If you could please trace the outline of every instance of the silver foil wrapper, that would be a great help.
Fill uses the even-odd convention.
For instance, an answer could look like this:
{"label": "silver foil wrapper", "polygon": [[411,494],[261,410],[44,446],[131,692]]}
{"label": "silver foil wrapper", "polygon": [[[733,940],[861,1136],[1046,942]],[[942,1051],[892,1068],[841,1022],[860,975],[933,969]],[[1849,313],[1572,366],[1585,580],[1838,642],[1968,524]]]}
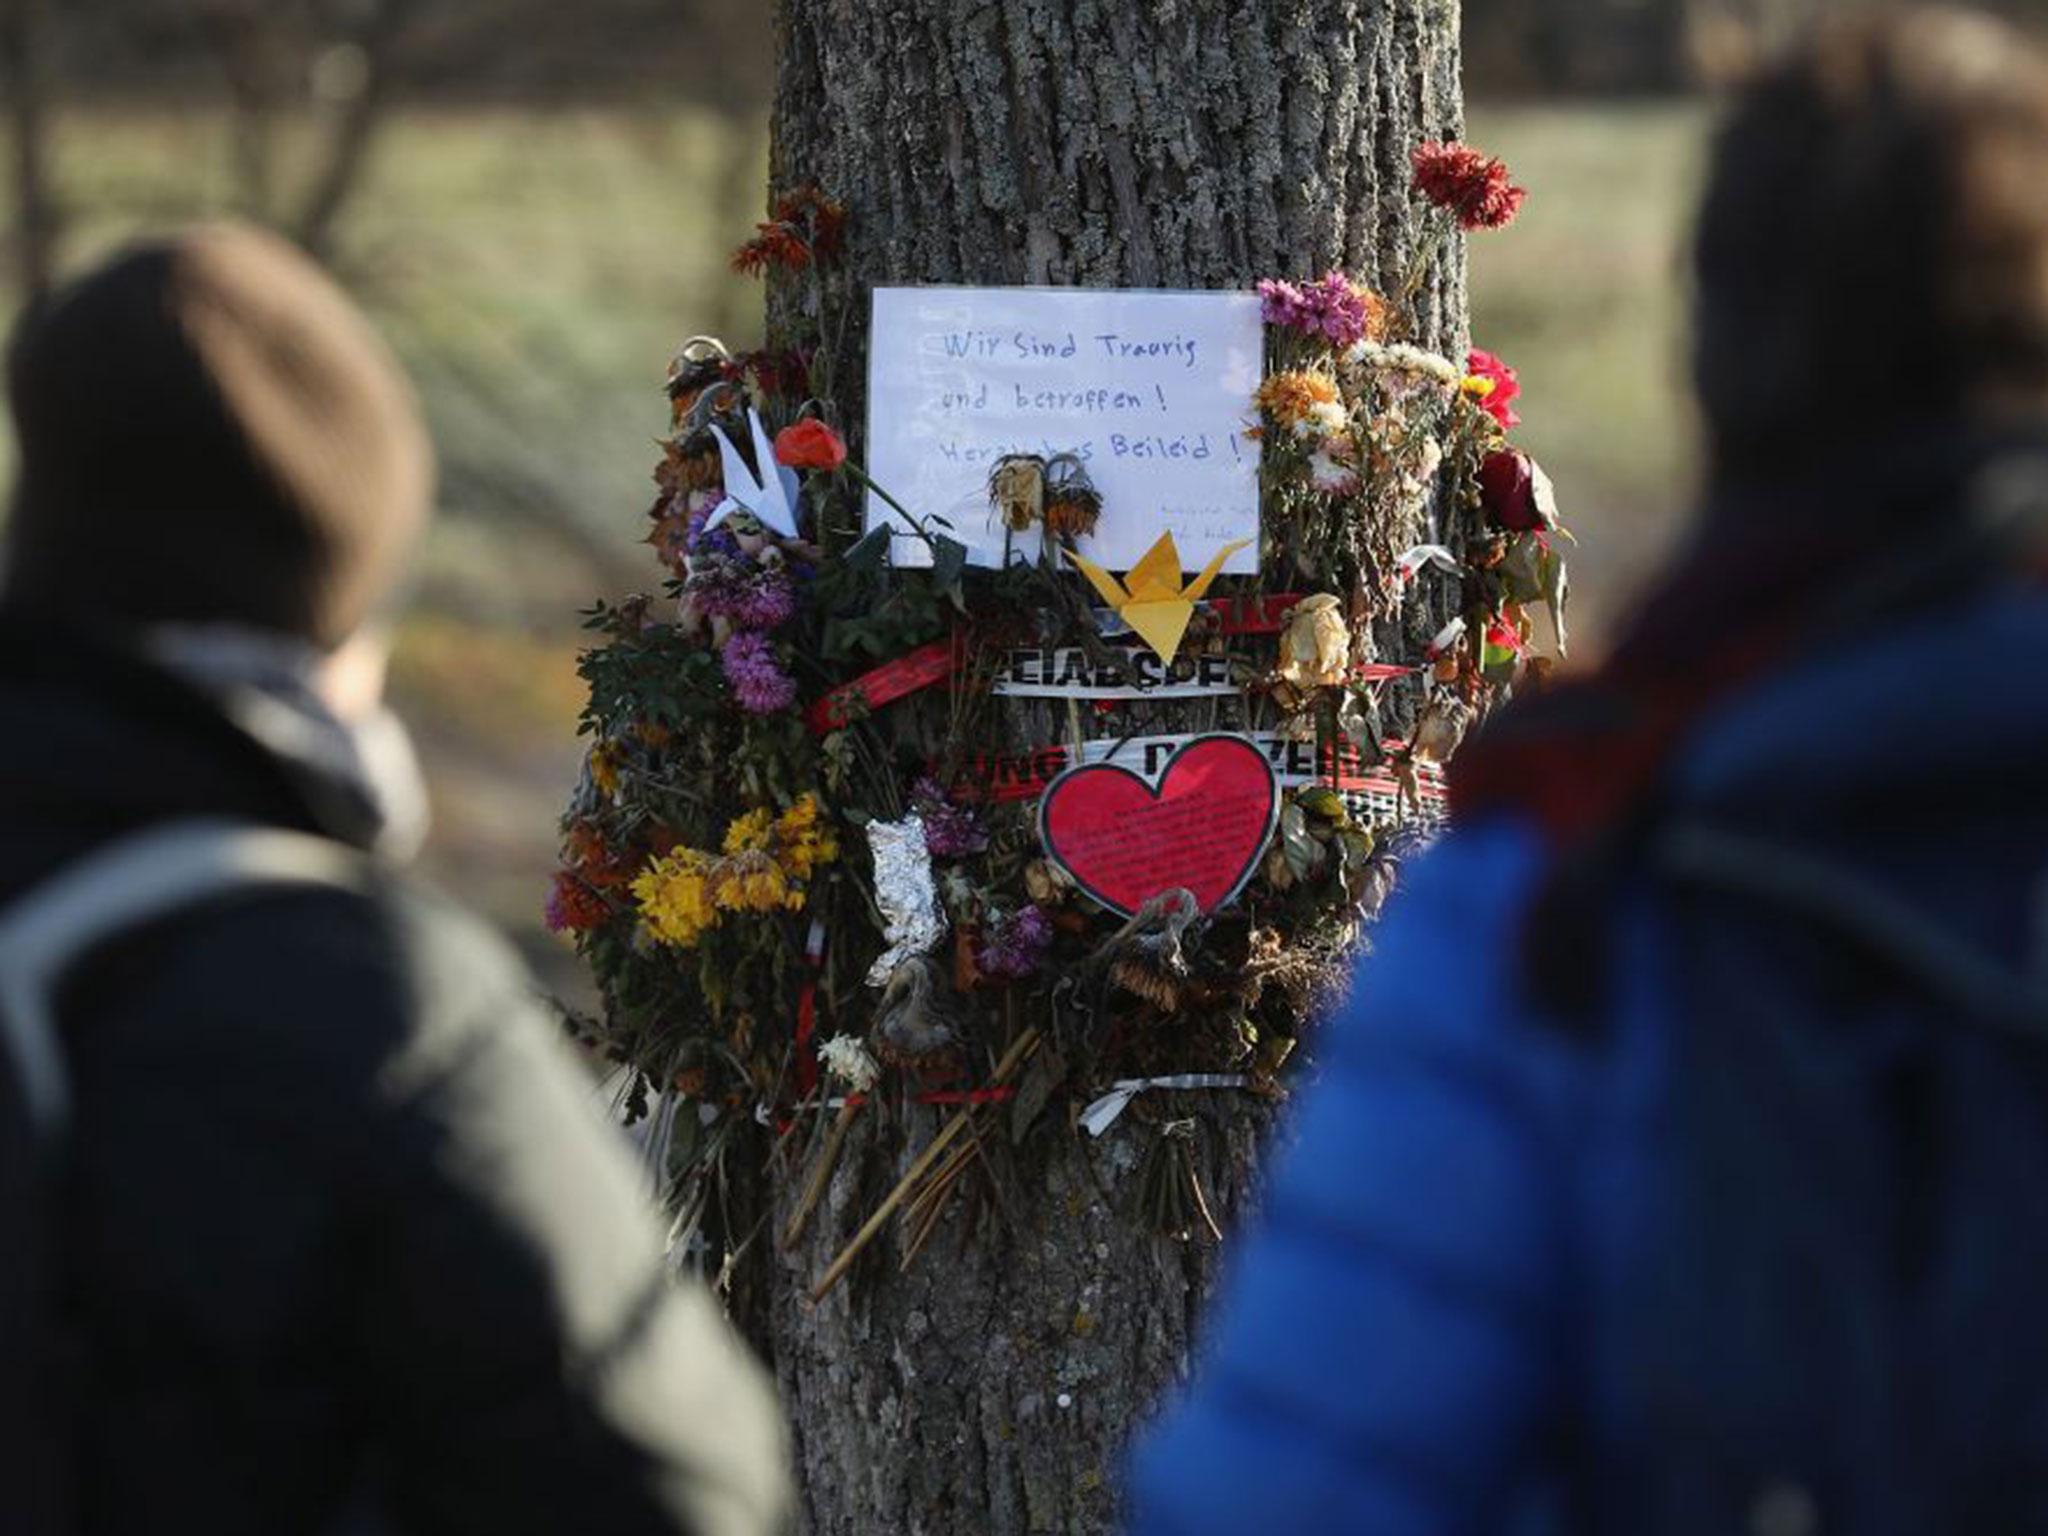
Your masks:
{"label": "silver foil wrapper", "polygon": [[945,935],[946,923],[940,907],[922,818],[914,813],[894,822],[871,821],[866,831],[873,850],[876,900],[885,920],[885,937],[889,947],[877,960],[866,977],[868,986],[883,987],[896,967],[906,959],[932,949]]}

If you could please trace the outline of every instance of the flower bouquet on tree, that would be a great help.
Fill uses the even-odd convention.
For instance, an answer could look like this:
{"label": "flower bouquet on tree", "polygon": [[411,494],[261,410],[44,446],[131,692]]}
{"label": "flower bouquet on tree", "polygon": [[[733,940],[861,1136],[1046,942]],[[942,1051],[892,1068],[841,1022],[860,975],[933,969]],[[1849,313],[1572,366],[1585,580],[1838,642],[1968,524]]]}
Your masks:
{"label": "flower bouquet on tree", "polygon": [[[746,354],[699,337],[676,355],[646,540],[665,577],[661,592],[589,610],[587,768],[566,813],[549,923],[574,937],[603,990],[603,1015],[575,1025],[625,1070],[627,1113],[655,1116],[650,1151],[676,1210],[678,1242],[734,1254],[758,1232],[733,1226],[725,1187],[739,1166],[788,1186],[779,1239],[797,1243],[863,1116],[901,1149],[901,1174],[833,1244],[815,1284],[823,1295],[892,1221],[912,1262],[960,1196],[1003,1200],[995,1139],[1023,1158],[1048,1140],[1136,1126],[1149,1145],[1128,1197],[1132,1218],[1181,1234],[1212,1231],[1195,1122],[1164,1108],[1204,1093],[1279,1095],[1393,883],[1401,859],[1442,817],[1441,769],[1469,725],[1540,668],[1528,609],[1547,605],[1562,652],[1565,581],[1550,483],[1509,439],[1519,387],[1514,371],[1482,351],[1456,362],[1415,345],[1411,281],[1386,293],[1337,271],[1313,280],[1261,282],[1266,364],[1231,436],[1258,461],[1258,534],[1185,567],[1170,528],[1127,564],[1095,559],[1097,533],[1158,515],[1102,494],[1082,432],[989,462],[985,510],[1002,558],[977,563],[949,518],[908,506],[859,463],[816,337]],[[1460,145],[1418,148],[1413,189],[1439,243],[1511,220],[1522,196],[1498,164]],[[792,191],[734,259],[740,270],[829,282],[849,215],[814,187]],[[1064,659],[1074,686],[1014,687],[1018,652]]]}

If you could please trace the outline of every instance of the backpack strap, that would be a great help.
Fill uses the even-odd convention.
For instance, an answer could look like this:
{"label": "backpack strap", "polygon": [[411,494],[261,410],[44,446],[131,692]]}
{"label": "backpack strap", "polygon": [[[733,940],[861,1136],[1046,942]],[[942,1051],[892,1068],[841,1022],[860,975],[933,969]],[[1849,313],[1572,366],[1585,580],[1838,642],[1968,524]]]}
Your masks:
{"label": "backpack strap", "polygon": [[371,869],[362,853],[326,838],[223,820],[190,820],[163,825],[116,841],[67,866],[0,912],[0,1043],[11,1055],[37,1138],[47,1143],[58,1135],[70,1115],[69,1081],[54,1016],[54,999],[69,970],[105,942],[124,932],[227,894],[268,886],[319,886],[361,890]]}
{"label": "backpack strap", "polygon": [[2048,977],[2011,969],[1958,937],[1934,916],[1851,870],[1777,841],[1699,822],[1678,822],[1663,830],[1653,846],[1653,861],[1661,872],[1681,883],[1755,901],[1800,917],[1885,961],[1955,1008],[1964,1022],[2038,1041],[2048,1040]]}

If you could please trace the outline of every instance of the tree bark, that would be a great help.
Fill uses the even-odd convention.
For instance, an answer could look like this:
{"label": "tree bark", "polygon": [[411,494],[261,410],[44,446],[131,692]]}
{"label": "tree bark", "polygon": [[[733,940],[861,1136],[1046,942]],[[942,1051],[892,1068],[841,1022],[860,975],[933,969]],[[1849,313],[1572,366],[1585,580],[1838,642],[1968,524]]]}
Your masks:
{"label": "tree bark", "polygon": [[[981,0],[782,0],[772,173],[776,193],[814,181],[851,211],[845,260],[822,281],[781,279],[770,288],[770,343],[818,345],[830,419],[860,424],[869,293],[874,284],[939,283],[1243,289],[1261,276],[1315,276],[1334,266],[1397,290],[1421,255],[1408,160],[1416,142],[1461,132],[1457,0]],[[932,1136],[947,1110],[865,1108],[802,1242],[770,1260],[760,1325],[795,1428],[805,1530],[816,1534],[1096,1532],[1114,1528],[1125,1439],[1185,1364],[1218,1256],[1208,1241],[1156,1237],[1131,1218],[1147,1128],[1162,1112],[1143,1101],[1099,1144],[1064,1124],[1022,1154],[987,1148],[1003,1175],[954,1205],[931,1246],[906,1273],[899,1223],[819,1305],[807,1295],[830,1259]],[[1196,1154],[1212,1208],[1226,1226],[1250,1198],[1266,1114],[1236,1095],[1185,1094],[1171,1111],[1200,1125]],[[1437,253],[1418,288],[1415,342],[1459,358],[1467,341],[1462,247]],[[1051,718],[1012,717],[1024,742],[1052,740]],[[782,1178],[773,1230],[787,1219],[801,1180]],[[1385,633],[1383,648],[1406,648],[1428,615]]]}

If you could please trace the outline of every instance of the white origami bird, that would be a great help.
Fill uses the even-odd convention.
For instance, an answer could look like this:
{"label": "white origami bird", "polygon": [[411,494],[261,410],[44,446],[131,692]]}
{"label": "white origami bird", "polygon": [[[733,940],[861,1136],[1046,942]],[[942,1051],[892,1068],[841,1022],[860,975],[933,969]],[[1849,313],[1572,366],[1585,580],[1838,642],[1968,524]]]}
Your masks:
{"label": "white origami bird", "polygon": [[703,524],[706,531],[717,527],[735,510],[745,510],[770,530],[790,540],[799,537],[795,510],[801,489],[796,471],[776,462],[772,443],[757,412],[751,406],[747,410],[759,472],[758,478],[723,430],[715,424],[710,427],[720,447],[726,496]]}

